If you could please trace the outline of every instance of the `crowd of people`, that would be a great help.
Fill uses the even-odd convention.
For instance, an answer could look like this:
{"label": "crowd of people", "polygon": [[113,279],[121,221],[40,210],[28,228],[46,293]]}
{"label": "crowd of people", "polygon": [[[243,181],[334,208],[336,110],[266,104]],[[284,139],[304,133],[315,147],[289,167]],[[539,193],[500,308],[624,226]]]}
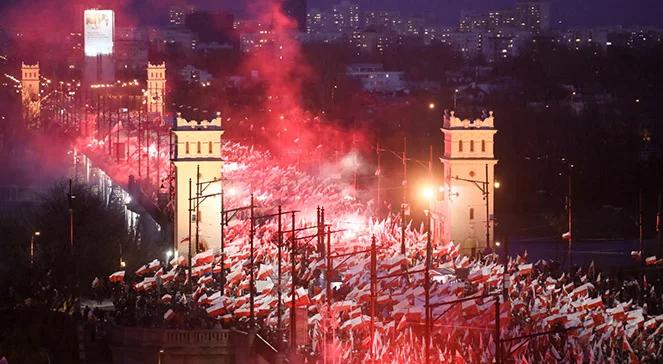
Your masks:
{"label": "crowd of people", "polygon": [[[225,143],[223,152],[227,161],[224,175],[236,192],[228,198],[227,205],[246,205],[248,194],[252,192],[264,211],[277,205],[298,210],[297,228],[313,225],[316,205],[325,207],[326,223],[331,225],[331,254],[336,256],[328,273],[323,250],[316,239],[297,241],[294,272],[291,267],[291,232],[284,233],[279,278],[277,222],[273,219],[261,221],[256,230],[253,255],[254,265],[250,266],[249,219],[238,219],[226,227],[224,257],[218,249],[201,252],[192,259],[191,277],[185,256],[176,256],[169,262],[152,261],[135,272],[118,272],[110,276],[117,324],[182,329],[248,327],[253,320],[257,328],[278,345],[289,329],[293,300],[298,324],[296,343],[301,351],[314,358],[324,356],[338,362],[366,362],[372,355],[382,363],[423,362],[425,351],[424,269],[425,265],[426,233],[424,228],[406,228],[406,254],[400,254],[400,218],[394,215],[380,221],[370,218],[370,211],[348,195],[347,188],[335,181],[312,177],[294,168],[285,168],[271,162],[269,154],[233,143]],[[663,358],[663,285],[656,264],[649,268],[650,275],[617,278],[604,276],[592,266],[563,271],[557,262],[548,261],[528,262],[526,253],[507,259],[491,253],[475,257],[460,256],[457,245],[450,243],[433,246],[430,297],[432,321],[430,358],[434,361],[489,362],[497,356],[525,362],[557,362],[561,360],[590,362],[655,361]],[[377,292],[371,296],[371,240],[376,239]],[[326,299],[326,278],[333,282],[332,299]],[[375,305],[374,330],[370,330],[372,301]],[[254,299],[252,316],[250,291],[253,286]]]}

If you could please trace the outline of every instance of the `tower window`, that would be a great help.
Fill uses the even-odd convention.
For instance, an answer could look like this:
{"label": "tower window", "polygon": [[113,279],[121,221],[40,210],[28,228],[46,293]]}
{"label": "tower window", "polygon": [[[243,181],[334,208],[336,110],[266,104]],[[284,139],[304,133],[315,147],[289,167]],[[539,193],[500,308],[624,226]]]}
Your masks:
{"label": "tower window", "polygon": [[485,140],[482,140],[481,143],[481,151],[484,152],[486,151],[486,147],[485,149],[486,145]]}
{"label": "tower window", "polygon": [[459,142],[459,152],[463,152],[463,142],[461,139]]}
{"label": "tower window", "polygon": [[201,152],[201,142],[197,142],[197,153],[200,154]]}
{"label": "tower window", "polygon": [[185,145],[185,153],[188,154],[190,153],[189,144],[189,142],[186,142]]}
{"label": "tower window", "polygon": [[474,208],[470,208],[469,211],[469,219],[472,220],[474,219]]}
{"label": "tower window", "polygon": [[474,152],[474,140],[471,140],[470,143],[470,152]]}
{"label": "tower window", "polygon": [[208,153],[211,154],[213,153],[213,146],[212,142],[208,142]]}

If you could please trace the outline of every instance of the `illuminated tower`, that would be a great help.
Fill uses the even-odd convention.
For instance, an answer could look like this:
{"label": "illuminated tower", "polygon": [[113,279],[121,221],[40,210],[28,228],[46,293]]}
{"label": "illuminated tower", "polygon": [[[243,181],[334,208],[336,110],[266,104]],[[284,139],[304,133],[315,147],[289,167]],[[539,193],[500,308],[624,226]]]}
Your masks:
{"label": "illuminated tower", "polygon": [[[174,238],[180,255],[187,255],[189,244],[189,226],[191,230],[192,254],[196,253],[196,225],[198,225],[198,251],[220,247],[221,199],[220,195],[197,198],[198,186],[202,191],[199,196],[218,194],[221,190],[221,182],[210,182],[216,180],[221,180],[223,165],[221,154],[221,139],[223,132],[220,116],[210,121],[187,121],[178,115],[173,130],[174,148],[174,155],[173,162],[175,169],[176,180],[175,199],[175,215]],[[199,203],[198,213],[196,218],[196,199]],[[192,212],[189,211],[189,201],[190,195]]]}
{"label": "illuminated tower", "polygon": [[166,68],[165,63],[155,64],[148,63],[147,70],[147,90],[146,94],[147,98],[147,111],[150,113],[158,113],[159,115],[163,115],[164,109],[165,92],[166,82]]}
{"label": "illuminated tower", "polygon": [[444,116],[442,131],[444,138],[444,153],[441,159],[443,166],[444,176],[438,200],[432,204],[434,237],[437,242],[446,242],[451,241],[461,244],[462,253],[470,254],[477,250],[482,250],[488,245],[492,247],[493,236],[494,182],[494,168],[498,161],[494,156],[494,136],[497,132],[494,123],[493,113],[476,120],[459,119],[453,111]]}
{"label": "illuminated tower", "polygon": [[21,84],[22,108],[23,118],[30,127],[35,127],[39,125],[39,117],[41,105],[40,94],[40,73],[39,64],[29,65],[22,63],[21,71],[22,73]]}

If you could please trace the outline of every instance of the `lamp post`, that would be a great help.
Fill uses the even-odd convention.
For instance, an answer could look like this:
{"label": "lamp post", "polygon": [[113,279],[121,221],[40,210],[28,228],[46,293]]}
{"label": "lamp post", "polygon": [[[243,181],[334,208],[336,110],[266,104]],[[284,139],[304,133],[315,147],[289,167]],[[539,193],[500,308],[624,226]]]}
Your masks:
{"label": "lamp post", "polygon": [[40,236],[40,232],[38,230],[31,235],[30,248],[30,263],[32,267],[34,264],[34,249],[35,241],[36,237]]}

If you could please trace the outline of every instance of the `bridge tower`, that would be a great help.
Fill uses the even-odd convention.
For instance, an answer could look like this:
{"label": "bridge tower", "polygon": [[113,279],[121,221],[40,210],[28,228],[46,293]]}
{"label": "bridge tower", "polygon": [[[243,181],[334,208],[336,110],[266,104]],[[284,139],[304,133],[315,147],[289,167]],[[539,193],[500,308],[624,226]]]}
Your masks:
{"label": "bridge tower", "polygon": [[[173,130],[174,150],[173,163],[175,171],[174,224],[174,242],[180,255],[188,256],[189,248],[189,237],[191,238],[192,254],[201,251],[220,248],[221,236],[221,196],[201,197],[200,196],[219,194],[221,190],[221,182],[223,163],[221,156],[221,138],[223,134],[221,119],[218,113],[215,119],[208,121],[189,121],[181,117],[178,113]],[[196,247],[196,231],[198,231],[198,247]],[[215,180],[220,182],[211,182]]]}
{"label": "bridge tower", "polygon": [[436,242],[447,242],[452,241],[460,245],[462,254],[471,254],[484,249],[487,245],[491,247],[494,240],[494,227],[493,220],[495,184],[494,175],[494,168],[498,161],[494,156],[494,136],[497,132],[494,123],[493,113],[474,120],[459,119],[452,110],[444,115],[442,131],[444,139],[444,152],[441,158],[444,174],[443,180],[437,200],[431,204],[433,234]]}
{"label": "bridge tower", "polygon": [[23,118],[29,127],[39,127],[39,117],[41,108],[40,87],[40,72],[39,63],[32,65],[27,65],[22,62],[21,73],[21,90],[22,112]]}
{"label": "bridge tower", "polygon": [[146,93],[147,101],[147,113],[157,113],[161,116],[163,116],[164,109],[166,82],[166,67],[165,62],[158,64],[152,64],[148,62],[147,69],[147,89]]}

